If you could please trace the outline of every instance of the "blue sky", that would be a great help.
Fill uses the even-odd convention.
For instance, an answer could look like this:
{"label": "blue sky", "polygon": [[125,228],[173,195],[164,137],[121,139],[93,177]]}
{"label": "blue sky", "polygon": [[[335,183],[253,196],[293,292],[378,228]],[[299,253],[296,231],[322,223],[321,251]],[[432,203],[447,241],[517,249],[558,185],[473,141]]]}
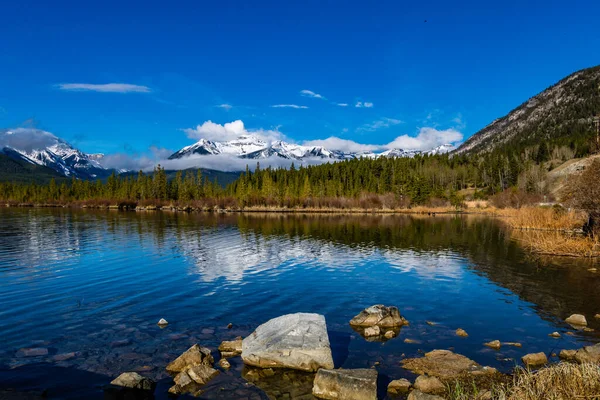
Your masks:
{"label": "blue sky", "polygon": [[328,1],[277,1],[101,2],[4,1],[0,6],[0,128],[14,128],[33,118],[37,127],[50,131],[87,152],[144,153],[152,146],[175,150],[191,143],[205,131],[195,128],[209,120],[219,125],[241,119],[245,130],[274,131],[298,143],[334,138],[375,145],[414,143],[407,139],[432,134],[438,141],[461,134],[465,138],[571,72],[600,63],[600,1],[388,1],[366,2]]}

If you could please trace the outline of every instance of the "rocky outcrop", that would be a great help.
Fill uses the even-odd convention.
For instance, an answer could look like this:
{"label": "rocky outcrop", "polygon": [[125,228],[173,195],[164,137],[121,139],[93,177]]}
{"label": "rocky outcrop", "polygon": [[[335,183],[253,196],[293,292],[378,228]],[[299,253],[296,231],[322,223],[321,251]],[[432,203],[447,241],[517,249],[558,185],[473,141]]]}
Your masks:
{"label": "rocky outcrop", "polygon": [[549,362],[548,361],[547,356],[542,352],[538,353],[534,353],[528,354],[522,357],[522,361],[526,366],[531,367],[535,367],[544,365]]}
{"label": "rocky outcrop", "polygon": [[587,346],[581,349],[577,350],[576,355],[575,353],[574,359],[579,363],[600,363],[600,343],[592,346]]}
{"label": "rocky outcrop", "polygon": [[132,389],[136,389],[150,391],[154,391],[156,384],[153,380],[142,376],[135,372],[127,372],[120,375],[110,383],[112,385],[124,388]]}
{"label": "rocky outcrop", "polygon": [[377,326],[381,328],[385,328],[400,327],[408,324],[408,321],[401,316],[398,308],[393,306],[387,307],[383,305],[374,305],[364,310],[356,316],[350,321],[350,326],[361,327],[370,327]]}
{"label": "rocky outcrop", "polygon": [[412,385],[411,384],[407,379],[397,379],[399,380],[394,380],[389,383],[387,390],[388,393],[393,395],[397,395],[405,393],[408,393]]}
{"label": "rocky outcrop", "polygon": [[316,371],[321,368],[331,369],[334,367],[325,319],[321,314],[297,313],[282,316],[271,320],[260,326],[242,342],[242,360],[248,365],[264,368],[287,368],[305,371]]}
{"label": "rocky outcrop", "polygon": [[454,353],[448,350],[434,350],[427,353],[421,358],[406,359],[402,361],[402,367],[420,375],[426,374],[430,376],[435,376],[444,379],[454,378],[464,373],[479,374],[491,374],[497,372],[494,368],[481,366],[474,361],[462,355]]}
{"label": "rocky outcrop", "polygon": [[197,396],[202,393],[201,387],[217,375],[219,372],[213,368],[214,359],[209,349],[201,347],[196,344],[189,349],[176,359],[167,365],[166,369],[168,373],[174,376],[175,385],[169,389],[169,393],[176,395],[187,393]]}
{"label": "rocky outcrop", "polygon": [[377,371],[373,369],[341,369],[337,370],[329,369],[320,369],[317,373],[314,382],[312,394],[316,397],[322,399],[335,400],[339,399],[352,400],[377,400]]}

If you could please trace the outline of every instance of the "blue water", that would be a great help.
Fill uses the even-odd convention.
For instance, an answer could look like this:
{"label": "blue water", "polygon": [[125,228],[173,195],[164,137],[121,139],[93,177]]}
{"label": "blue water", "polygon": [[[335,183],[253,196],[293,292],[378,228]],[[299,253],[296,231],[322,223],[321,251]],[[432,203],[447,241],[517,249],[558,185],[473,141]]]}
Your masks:
{"label": "blue water", "polygon": [[[588,271],[590,265],[567,259],[541,260],[529,257],[497,221],[475,217],[346,216],[234,215],[21,209],[0,209],[0,389],[47,390],[51,398],[102,398],[101,386],[124,371],[137,370],[160,381],[157,397],[161,398],[170,381],[163,369],[167,363],[196,342],[215,350],[221,341],[249,334],[255,327],[273,317],[293,312],[313,312],[325,314],[337,367],[350,368],[376,366],[381,375],[391,379],[412,376],[398,365],[403,357],[421,356],[423,351],[450,348],[483,364],[508,372],[525,353],[543,351],[548,354],[598,341],[597,332],[577,332],[561,321],[574,312],[586,314],[592,328],[600,329],[600,323],[592,317],[600,311],[600,274]],[[368,342],[350,328],[347,322],[365,307],[375,304],[395,305],[410,322],[395,339],[382,343]],[[267,398],[265,392],[242,379],[242,361],[233,358],[233,367],[208,386],[203,398]],[[504,346],[499,352],[483,347],[484,341],[522,342],[523,348]],[[46,348],[48,356],[24,357],[23,348]],[[459,338],[453,333],[459,327],[469,332],[468,338]],[[160,317],[170,321],[166,330],[155,326]],[[547,336],[555,330],[564,334],[559,340]],[[407,338],[419,343],[404,343]]]}

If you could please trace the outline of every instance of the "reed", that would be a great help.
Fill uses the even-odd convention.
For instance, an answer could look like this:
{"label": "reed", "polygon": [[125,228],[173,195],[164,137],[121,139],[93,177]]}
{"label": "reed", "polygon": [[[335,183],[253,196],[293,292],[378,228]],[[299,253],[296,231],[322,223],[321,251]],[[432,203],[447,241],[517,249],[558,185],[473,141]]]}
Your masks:
{"label": "reed", "polygon": [[579,229],[582,227],[587,218],[586,212],[565,209],[560,206],[552,207],[529,206],[517,209],[498,209],[493,212],[500,217],[504,218],[508,225],[515,229],[526,230],[568,231]]}

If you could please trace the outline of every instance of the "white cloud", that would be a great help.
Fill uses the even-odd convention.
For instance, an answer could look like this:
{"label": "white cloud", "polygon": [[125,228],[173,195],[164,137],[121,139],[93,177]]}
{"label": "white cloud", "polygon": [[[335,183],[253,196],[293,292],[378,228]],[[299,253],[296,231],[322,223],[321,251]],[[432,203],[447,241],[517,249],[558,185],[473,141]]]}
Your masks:
{"label": "white cloud", "polygon": [[366,132],[364,131],[372,132],[382,128],[385,128],[396,125],[401,124],[403,121],[397,119],[384,117],[380,119],[364,125],[356,129],[357,132]]}
{"label": "white cloud", "polygon": [[123,93],[131,93],[135,92],[140,93],[147,93],[152,92],[150,88],[146,86],[137,85],[122,83],[95,84],[79,83],[63,83],[56,86],[60,89],[67,91],[89,91],[100,92]]}
{"label": "white cloud", "polygon": [[348,105],[348,103],[337,103],[337,106],[343,107],[347,107]]}
{"label": "white cloud", "polygon": [[208,120],[201,125],[197,125],[196,128],[189,128],[184,130],[188,137],[194,139],[205,139],[213,141],[226,141],[233,140],[246,135],[254,135],[268,142],[284,139],[284,135],[277,128],[274,130],[259,129],[255,130],[247,130],[244,125],[243,121],[239,120],[233,121],[222,125]]}
{"label": "white cloud", "polygon": [[463,140],[463,134],[453,128],[442,130],[430,127],[422,127],[416,136],[403,135],[398,137],[394,140],[386,145],[385,147],[389,149],[393,148],[397,148],[413,150],[427,150],[432,149],[443,144],[451,144],[459,142]]}
{"label": "white cloud", "polygon": [[223,104],[218,105],[215,107],[219,108],[227,110],[227,111],[231,109],[232,107],[233,109],[233,106],[229,104],[225,103]]}
{"label": "white cloud", "polygon": [[302,95],[308,97],[321,99],[325,99],[325,97],[320,94],[314,92],[309,90],[301,90],[300,93]]}
{"label": "white cloud", "polygon": [[375,105],[371,102],[364,102],[358,101],[355,105],[356,108],[373,108],[374,106]]}
{"label": "white cloud", "polygon": [[308,109],[309,107],[301,105],[291,104],[276,104],[278,105],[273,105],[270,107],[275,108],[286,108],[303,109]]}
{"label": "white cloud", "polygon": [[49,132],[33,128],[17,128],[15,129],[4,129],[0,130],[0,150],[5,147],[21,150],[28,152],[41,149],[57,144],[59,139],[54,135]]}
{"label": "white cloud", "polygon": [[375,151],[381,148],[381,146],[377,145],[361,144],[354,141],[332,136],[326,139],[318,140],[305,141],[302,145],[309,146],[320,146],[330,150],[337,150],[345,152],[356,152]]}

